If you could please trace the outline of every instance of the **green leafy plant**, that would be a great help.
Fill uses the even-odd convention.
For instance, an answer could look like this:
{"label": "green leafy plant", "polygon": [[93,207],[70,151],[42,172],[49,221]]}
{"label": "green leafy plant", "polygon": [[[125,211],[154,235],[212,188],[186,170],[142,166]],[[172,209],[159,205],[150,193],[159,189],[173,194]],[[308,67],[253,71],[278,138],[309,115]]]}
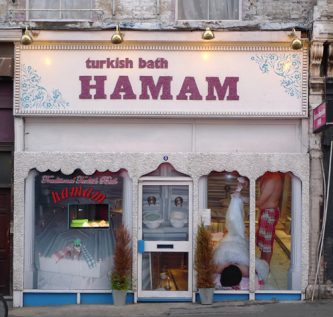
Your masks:
{"label": "green leafy plant", "polygon": [[122,224],[116,231],[115,238],[116,242],[113,267],[111,275],[111,288],[115,290],[125,290],[129,289],[131,282],[132,256],[131,237],[126,227]]}
{"label": "green leafy plant", "polygon": [[196,238],[195,259],[194,263],[195,269],[197,273],[197,288],[214,288],[214,275],[216,272],[216,265],[214,261],[214,254],[213,245],[211,241],[212,236],[210,230],[201,223],[198,228],[198,230]]}

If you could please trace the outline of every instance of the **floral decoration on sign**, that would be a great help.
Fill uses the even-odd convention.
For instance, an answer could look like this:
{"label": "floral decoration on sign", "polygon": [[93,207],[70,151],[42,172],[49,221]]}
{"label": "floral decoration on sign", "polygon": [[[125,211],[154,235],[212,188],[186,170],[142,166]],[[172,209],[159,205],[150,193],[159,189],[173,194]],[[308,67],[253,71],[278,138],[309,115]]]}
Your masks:
{"label": "floral decoration on sign", "polygon": [[51,93],[48,92],[46,88],[41,85],[41,76],[38,75],[37,71],[30,66],[22,65],[22,70],[21,93],[21,100],[22,108],[27,109],[64,109],[69,106],[69,103],[64,100],[61,93],[58,89],[53,89]]}
{"label": "floral decoration on sign", "polygon": [[302,80],[301,71],[301,57],[297,54],[286,54],[280,55],[273,53],[266,54],[253,56],[250,58],[257,63],[262,73],[267,73],[271,70],[278,76],[282,78],[281,81],[281,85],[284,89],[287,94],[293,97],[300,99],[301,97],[301,78]]}

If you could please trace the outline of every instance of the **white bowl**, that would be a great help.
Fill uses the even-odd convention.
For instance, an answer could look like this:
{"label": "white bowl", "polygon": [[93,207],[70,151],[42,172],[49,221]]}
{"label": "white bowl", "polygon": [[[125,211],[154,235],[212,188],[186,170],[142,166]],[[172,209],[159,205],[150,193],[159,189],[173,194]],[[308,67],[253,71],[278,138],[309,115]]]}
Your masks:
{"label": "white bowl", "polygon": [[178,220],[170,219],[170,224],[171,222],[172,227],[176,228],[180,228],[184,227],[185,223],[185,221],[183,220]]}
{"label": "white bowl", "polygon": [[157,213],[146,213],[143,217],[143,222],[146,227],[150,229],[154,229],[158,228],[163,221],[163,219],[161,219],[159,214]]}
{"label": "white bowl", "polygon": [[163,221],[164,220],[157,220],[155,221],[145,221],[143,222],[146,227],[150,229],[154,229],[158,228]]}
{"label": "white bowl", "polygon": [[170,217],[170,221],[171,225],[175,228],[180,228],[184,227],[185,223],[187,223],[187,218],[185,213],[180,211],[172,211]]}

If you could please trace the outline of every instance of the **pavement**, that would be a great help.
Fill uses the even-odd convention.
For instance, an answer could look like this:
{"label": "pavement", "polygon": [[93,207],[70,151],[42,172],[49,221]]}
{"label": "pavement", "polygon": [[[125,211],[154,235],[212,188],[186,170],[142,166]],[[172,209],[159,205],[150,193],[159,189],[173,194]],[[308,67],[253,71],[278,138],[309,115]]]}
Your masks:
{"label": "pavement", "polygon": [[320,317],[333,317],[333,298],[332,300],[285,302],[267,302],[263,301],[229,302],[217,302],[210,305],[203,305],[196,303],[145,303],[131,304],[123,306],[105,305],[67,305],[59,306],[37,307],[9,308],[9,317],[106,317],[110,316],[115,317],[141,317],[170,316],[197,317],[202,316],[206,317],[227,316],[237,316],[256,317],[263,314],[270,317]]}

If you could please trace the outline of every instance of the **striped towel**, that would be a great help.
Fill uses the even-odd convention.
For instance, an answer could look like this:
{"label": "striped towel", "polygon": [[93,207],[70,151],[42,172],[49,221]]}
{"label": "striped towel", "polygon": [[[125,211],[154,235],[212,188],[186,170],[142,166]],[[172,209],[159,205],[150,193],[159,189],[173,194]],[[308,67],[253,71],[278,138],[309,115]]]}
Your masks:
{"label": "striped towel", "polygon": [[96,263],[94,259],[90,253],[85,246],[86,245],[81,245],[81,247],[82,253],[87,264],[90,269],[94,268],[96,265]]}

